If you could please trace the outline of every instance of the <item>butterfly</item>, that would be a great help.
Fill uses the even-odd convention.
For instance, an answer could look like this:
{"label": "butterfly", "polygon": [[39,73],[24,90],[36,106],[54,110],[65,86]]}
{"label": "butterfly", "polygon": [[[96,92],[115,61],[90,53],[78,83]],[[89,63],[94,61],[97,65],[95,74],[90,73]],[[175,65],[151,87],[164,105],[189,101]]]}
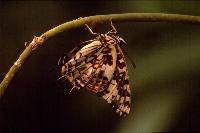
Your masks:
{"label": "butterfly", "polygon": [[119,47],[127,43],[122,38],[116,35],[117,31],[111,21],[112,30],[106,33],[102,34],[98,33],[94,33],[91,29],[87,24],[85,26],[89,31],[95,38],[91,40],[86,41],[82,43],[83,47],[77,50],[73,50],[69,53],[73,53],[70,60],[66,61],[65,59],[61,59],[59,62],[62,60],[61,74],[61,78],[68,80],[73,86],[70,92],[74,89],[78,89],[84,88],[96,94],[106,100],[112,107],[120,116],[126,116],[129,114],[131,105],[131,92],[128,74],[128,71],[122,49]]}

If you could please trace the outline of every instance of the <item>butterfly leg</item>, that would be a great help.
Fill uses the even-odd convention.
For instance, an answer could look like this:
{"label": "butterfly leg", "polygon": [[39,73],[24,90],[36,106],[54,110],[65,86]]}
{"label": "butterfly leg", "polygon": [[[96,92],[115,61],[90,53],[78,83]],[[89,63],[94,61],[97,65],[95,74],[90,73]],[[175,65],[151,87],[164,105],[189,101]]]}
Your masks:
{"label": "butterfly leg", "polygon": [[92,35],[98,35],[98,33],[93,32],[91,28],[86,24],[85,25],[86,27]]}
{"label": "butterfly leg", "polygon": [[111,27],[113,28],[107,33],[111,33],[116,34],[117,32],[117,31],[112,22],[112,19],[110,19]]}

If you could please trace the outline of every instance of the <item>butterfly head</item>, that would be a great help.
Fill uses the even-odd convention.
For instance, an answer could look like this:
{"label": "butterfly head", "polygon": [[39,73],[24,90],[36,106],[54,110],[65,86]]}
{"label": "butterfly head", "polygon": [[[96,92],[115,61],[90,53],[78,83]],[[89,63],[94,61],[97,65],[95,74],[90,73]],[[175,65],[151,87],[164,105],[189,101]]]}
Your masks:
{"label": "butterfly head", "polygon": [[109,32],[105,34],[100,34],[98,35],[98,39],[102,42],[108,43],[112,43],[122,45],[126,45],[127,44],[124,39],[120,37],[113,33],[109,33]]}

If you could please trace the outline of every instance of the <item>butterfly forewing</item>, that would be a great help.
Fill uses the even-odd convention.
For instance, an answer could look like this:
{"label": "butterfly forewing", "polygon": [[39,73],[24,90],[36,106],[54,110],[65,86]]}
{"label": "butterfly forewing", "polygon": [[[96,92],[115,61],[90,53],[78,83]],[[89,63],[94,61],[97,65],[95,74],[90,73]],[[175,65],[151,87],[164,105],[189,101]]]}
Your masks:
{"label": "butterfly forewing", "polygon": [[116,68],[113,75],[112,79],[109,84],[108,88],[105,88],[104,91],[100,92],[99,91],[99,95],[109,103],[111,104],[111,105],[116,111],[118,113],[121,115],[125,116],[130,113],[131,97],[131,92],[129,83],[128,78],[128,71],[126,66],[125,59],[122,52],[121,48],[117,45],[116,48],[117,53]]}

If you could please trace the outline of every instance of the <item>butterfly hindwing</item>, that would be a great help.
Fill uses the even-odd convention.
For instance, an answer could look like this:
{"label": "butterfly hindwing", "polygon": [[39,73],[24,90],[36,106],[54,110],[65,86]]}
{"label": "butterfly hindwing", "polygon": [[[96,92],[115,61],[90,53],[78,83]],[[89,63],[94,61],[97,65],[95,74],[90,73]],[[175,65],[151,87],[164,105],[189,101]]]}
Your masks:
{"label": "butterfly hindwing", "polygon": [[[90,43],[82,48],[62,67],[61,74],[65,76],[73,85],[75,88],[84,87],[85,85],[93,75],[95,71],[94,64],[96,61],[97,63],[97,57],[98,59],[100,55],[101,57],[101,52],[103,48],[100,42],[101,41],[95,41],[91,43]],[[97,64],[99,64],[98,62]]]}

